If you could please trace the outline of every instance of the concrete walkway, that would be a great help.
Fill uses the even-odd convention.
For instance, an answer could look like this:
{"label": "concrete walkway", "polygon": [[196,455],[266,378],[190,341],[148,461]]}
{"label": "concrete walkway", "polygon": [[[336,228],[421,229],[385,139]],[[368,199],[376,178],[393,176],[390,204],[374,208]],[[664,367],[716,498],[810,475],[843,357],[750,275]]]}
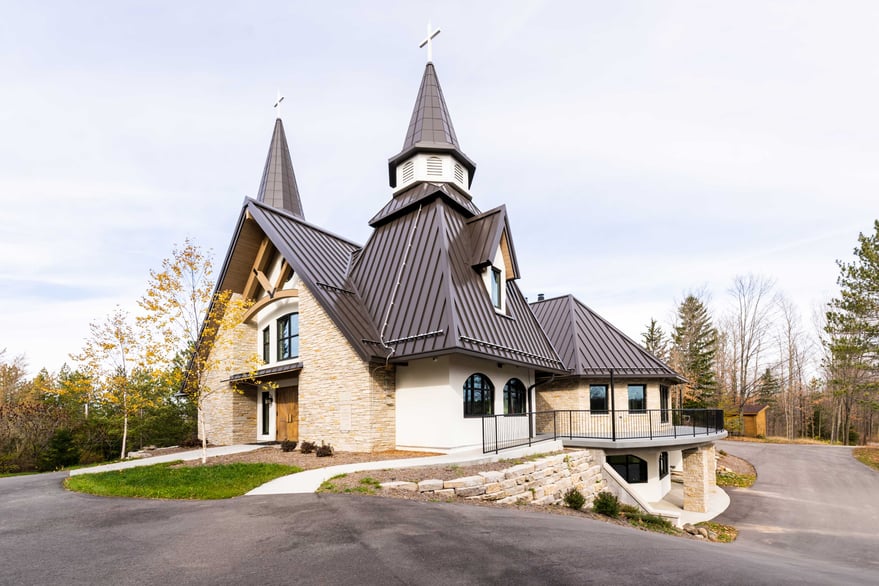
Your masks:
{"label": "concrete walkway", "polygon": [[654,510],[662,512],[671,512],[679,514],[679,526],[689,523],[694,525],[701,522],[711,520],[723,513],[730,505],[730,497],[722,487],[716,487],[708,494],[708,511],[703,513],[683,510],[684,492],[683,485],[673,482],[670,490],[661,501],[648,503]]}
{"label": "concrete walkway", "polygon": [[562,440],[548,440],[535,445],[503,451],[500,455],[482,453],[481,447],[475,450],[435,456],[347,464],[303,471],[299,473],[278,478],[256,488],[244,496],[314,493],[324,481],[338,475],[364,471],[396,469],[420,466],[430,466],[450,464],[458,464],[475,465],[526,456],[534,454],[559,451],[563,449]]}
{"label": "concrete walkway", "polygon": [[[197,460],[202,457],[202,449],[192,450],[136,459],[131,459],[113,463],[86,468],[74,469],[69,472],[70,476],[120,470],[142,466],[146,466],[181,460],[186,461]],[[263,445],[234,445],[207,448],[207,456],[211,457],[252,451],[264,447]]]}

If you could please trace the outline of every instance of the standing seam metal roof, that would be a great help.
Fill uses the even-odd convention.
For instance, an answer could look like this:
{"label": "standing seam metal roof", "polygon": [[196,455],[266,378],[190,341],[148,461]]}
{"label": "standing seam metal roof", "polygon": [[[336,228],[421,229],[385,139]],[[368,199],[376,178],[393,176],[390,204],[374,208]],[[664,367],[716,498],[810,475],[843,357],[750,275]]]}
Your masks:
{"label": "standing seam metal roof", "polygon": [[286,210],[298,217],[304,218],[300,197],[287,141],[282,122],[279,117],[275,123],[274,129],[260,185],[256,199],[273,207]]}
{"label": "standing seam metal roof", "polygon": [[612,368],[615,376],[623,378],[659,378],[672,380],[676,382],[685,382],[680,375],[571,295],[531,303],[531,308],[565,364],[575,374],[581,376],[609,376]]}

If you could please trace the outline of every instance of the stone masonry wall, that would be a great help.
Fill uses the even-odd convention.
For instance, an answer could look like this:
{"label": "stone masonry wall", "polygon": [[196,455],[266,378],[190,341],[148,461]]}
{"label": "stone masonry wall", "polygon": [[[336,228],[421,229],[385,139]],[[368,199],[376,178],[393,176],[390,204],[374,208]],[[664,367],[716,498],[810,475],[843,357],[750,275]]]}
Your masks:
{"label": "stone masonry wall", "polygon": [[418,483],[408,482],[391,482],[382,484],[383,488],[407,490],[431,494],[439,498],[448,497],[459,497],[477,500],[496,501],[503,504],[522,503],[541,505],[559,504],[568,488],[575,487],[586,497],[586,506],[591,505],[594,498],[606,485],[601,472],[601,451],[583,450],[544,457],[529,463],[520,464],[504,470],[481,472],[477,475],[450,480],[426,479]]}
{"label": "stone masonry wall", "polygon": [[711,492],[716,486],[716,458],[714,444],[683,451],[683,477],[684,499],[683,507],[685,511],[704,512],[708,511],[708,500]]}
{"label": "stone masonry wall", "polygon": [[304,366],[299,378],[299,441],[326,442],[338,450],[375,451],[393,449],[396,444],[395,413],[395,371],[393,365],[387,370],[383,364],[370,364],[360,358],[337,327],[304,284],[299,284],[300,356]]}
{"label": "stone masonry wall", "polygon": [[[245,396],[233,388],[227,381],[232,374],[249,370],[248,358],[255,352],[256,329],[254,325],[240,324],[231,332],[221,329],[212,350],[211,361],[217,367],[206,374],[204,387],[212,391],[204,396],[205,425],[208,441],[217,445],[226,445],[245,442],[253,442],[255,438],[255,398]],[[248,413],[252,402],[253,414]],[[235,294],[235,298],[240,300],[240,295]]]}

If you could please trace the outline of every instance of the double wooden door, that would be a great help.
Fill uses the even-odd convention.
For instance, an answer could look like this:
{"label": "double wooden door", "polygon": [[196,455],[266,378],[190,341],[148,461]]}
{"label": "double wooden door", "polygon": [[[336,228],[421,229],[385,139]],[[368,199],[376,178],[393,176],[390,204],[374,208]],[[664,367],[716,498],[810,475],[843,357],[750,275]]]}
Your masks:
{"label": "double wooden door", "polygon": [[284,387],[279,388],[275,391],[276,421],[276,441],[282,441],[287,440],[294,441],[298,441],[298,387]]}

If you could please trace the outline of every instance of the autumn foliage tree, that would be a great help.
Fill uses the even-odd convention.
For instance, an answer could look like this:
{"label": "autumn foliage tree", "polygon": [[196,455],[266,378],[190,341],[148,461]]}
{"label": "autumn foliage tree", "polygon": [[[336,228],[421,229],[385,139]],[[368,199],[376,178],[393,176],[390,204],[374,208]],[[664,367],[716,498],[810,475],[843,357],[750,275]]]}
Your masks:
{"label": "autumn foliage tree", "polygon": [[[233,363],[221,359],[221,348],[234,346],[239,336],[246,335],[246,328],[240,326],[249,304],[229,291],[214,292],[213,267],[207,255],[198,245],[187,239],[182,247],[175,247],[170,257],[163,261],[161,271],[152,271],[147,291],[138,303],[145,313],[138,319],[148,341],[146,355],[152,367],[162,367],[168,375],[174,377],[172,383],[182,390],[197,407],[199,435],[202,440],[202,460],[206,461],[207,433],[205,405],[210,396],[224,389],[210,384],[210,374],[231,367]],[[249,370],[255,370],[257,363],[255,359],[248,357]],[[182,362],[182,368],[174,368],[174,361]]]}

